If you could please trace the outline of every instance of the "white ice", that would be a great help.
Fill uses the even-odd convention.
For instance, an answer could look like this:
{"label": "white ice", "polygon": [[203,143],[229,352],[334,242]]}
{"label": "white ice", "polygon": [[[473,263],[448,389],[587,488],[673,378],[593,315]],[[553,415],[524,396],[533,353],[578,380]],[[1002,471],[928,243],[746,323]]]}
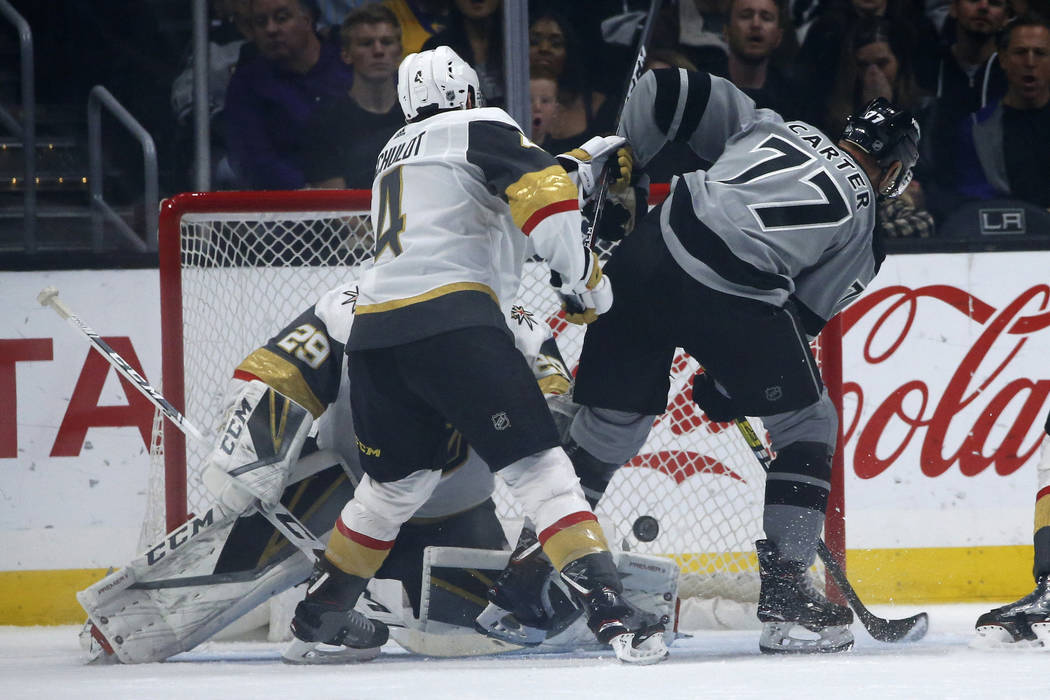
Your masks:
{"label": "white ice", "polygon": [[[992,605],[928,606],[932,626],[925,640],[905,646],[876,643],[855,623],[856,645],[851,653],[816,657],[762,656],[757,649],[757,632],[704,632],[676,641],[667,662],[647,667],[626,667],[607,654],[525,655],[451,659],[426,659],[404,653],[391,643],[378,661],[353,666],[323,667],[288,666],[278,661],[281,645],[264,642],[213,642],[161,664],[133,666],[85,666],[75,627],[0,627],[0,696],[3,700],[69,698],[78,700],[136,698],[184,700],[248,698],[399,700],[403,698],[484,698],[500,700],[563,698],[665,700],[673,698],[759,698],[769,700],[795,698],[844,700],[898,698],[1050,698],[1050,651],[971,649],[975,617]],[[876,607],[877,614],[900,617],[915,613],[918,607]]]}

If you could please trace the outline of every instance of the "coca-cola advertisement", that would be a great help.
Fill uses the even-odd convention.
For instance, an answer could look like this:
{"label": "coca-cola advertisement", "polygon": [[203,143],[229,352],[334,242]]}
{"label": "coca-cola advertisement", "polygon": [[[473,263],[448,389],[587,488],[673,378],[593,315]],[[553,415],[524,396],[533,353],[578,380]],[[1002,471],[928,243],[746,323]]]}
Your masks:
{"label": "coca-cola advertisement", "polygon": [[1050,252],[892,256],[866,293],[843,313],[843,429],[845,437],[846,532],[848,548],[963,547],[1031,544],[1037,468],[1050,394]]}

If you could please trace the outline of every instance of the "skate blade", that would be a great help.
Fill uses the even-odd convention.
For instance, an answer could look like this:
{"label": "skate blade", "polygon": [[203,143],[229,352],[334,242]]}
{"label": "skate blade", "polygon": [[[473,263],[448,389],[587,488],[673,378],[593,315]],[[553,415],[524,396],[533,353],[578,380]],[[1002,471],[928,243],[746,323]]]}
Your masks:
{"label": "skate blade", "polygon": [[635,633],[625,633],[613,637],[609,642],[619,660],[624,663],[639,665],[646,665],[658,663],[668,656],[669,652],[663,638],[663,634],[654,634],[639,642],[635,647]]}
{"label": "skate blade", "polygon": [[490,602],[485,609],[475,619],[475,629],[483,635],[505,642],[521,646],[537,646],[546,640],[548,634],[544,630],[526,625],[517,620],[512,613]]}
{"label": "skate blade", "polygon": [[[976,636],[969,644],[970,648],[981,650],[1040,651],[1050,650],[1050,623],[1036,623],[1032,625],[1032,629],[1036,634],[1037,639],[1033,640],[1016,638],[1006,629],[999,625],[991,624],[976,627]],[[1043,637],[1036,630],[1037,626],[1044,626]]]}
{"label": "skate blade", "polygon": [[1040,622],[1031,623],[1031,627],[1038,640],[1041,645],[1040,648],[1043,650],[1050,651],[1050,621]]}
{"label": "skate blade", "polygon": [[362,649],[308,642],[293,638],[282,654],[283,663],[303,665],[326,665],[356,663],[373,660],[380,655],[380,646]]}
{"label": "skate blade", "polygon": [[818,631],[813,631],[802,625],[792,622],[765,622],[759,642],[760,652],[768,654],[792,654],[839,653],[848,651],[853,647],[854,637],[846,625],[828,627]]}

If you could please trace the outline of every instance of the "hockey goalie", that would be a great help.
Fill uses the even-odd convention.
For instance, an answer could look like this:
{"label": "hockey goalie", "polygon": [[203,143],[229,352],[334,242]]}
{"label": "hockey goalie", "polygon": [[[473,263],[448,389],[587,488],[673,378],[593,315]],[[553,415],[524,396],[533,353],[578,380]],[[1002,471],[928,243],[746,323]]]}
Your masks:
{"label": "hockey goalie", "polygon": [[[83,636],[95,662],[142,663],[160,661],[196,647],[266,601],[308,580],[314,560],[289,542],[253,505],[281,503],[313,533],[325,537],[363,477],[351,418],[344,345],[354,319],[357,286],[351,283],[331,290],[263,346],[250,353],[235,370],[226,397],[226,411],[203,471],[204,482],[216,500],[205,512],[195,514],[125,566],[76,595],[89,617]],[[511,554],[492,499],[493,474],[450,425],[443,456],[445,466],[439,487],[402,529],[390,553],[356,607],[373,627],[363,648],[292,641],[282,656],[290,663],[342,663],[376,658],[389,635],[410,652],[443,656],[501,653],[526,647],[562,651],[596,644],[559,576],[542,567],[532,577],[520,575],[515,589],[495,585]],[[560,426],[569,424],[573,407],[567,396],[572,381],[548,327],[517,305],[507,315],[518,349],[525,354]],[[627,598],[641,614],[672,629],[679,568],[672,560],[624,552],[617,556]]]}

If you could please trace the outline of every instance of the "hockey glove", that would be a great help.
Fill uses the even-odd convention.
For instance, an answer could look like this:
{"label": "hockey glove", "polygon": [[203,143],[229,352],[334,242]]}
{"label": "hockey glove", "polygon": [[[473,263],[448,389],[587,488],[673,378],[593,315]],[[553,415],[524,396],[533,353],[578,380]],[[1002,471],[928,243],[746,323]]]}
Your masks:
{"label": "hockey glove", "polygon": [[613,301],[612,285],[608,277],[603,275],[596,253],[588,250],[588,269],[581,281],[573,285],[563,285],[558,291],[563,303],[566,320],[577,325],[586,325],[596,320],[598,316],[611,308]]}
{"label": "hockey glove", "polygon": [[619,136],[594,136],[581,146],[566,153],[559,154],[557,158],[566,171],[577,173],[577,182],[584,200],[591,198],[597,191],[602,175],[602,170],[608,167],[610,171],[609,175],[615,178],[610,188],[615,185],[627,186],[631,179],[633,164],[633,155],[624,138]]}
{"label": "hockey glove", "polygon": [[[626,185],[614,184],[609,190],[598,227],[594,233],[596,238],[611,241],[619,241],[634,230],[639,215],[645,213],[644,208],[640,213],[638,209],[640,203],[644,206],[646,199],[644,188]],[[584,220],[585,234],[593,224],[596,209],[595,200],[590,200],[584,207],[582,213]]]}
{"label": "hockey glove", "polygon": [[722,393],[717,387],[713,378],[703,372],[694,375],[692,393],[694,402],[699,406],[712,422],[730,422],[743,415],[735,407],[731,398]]}

